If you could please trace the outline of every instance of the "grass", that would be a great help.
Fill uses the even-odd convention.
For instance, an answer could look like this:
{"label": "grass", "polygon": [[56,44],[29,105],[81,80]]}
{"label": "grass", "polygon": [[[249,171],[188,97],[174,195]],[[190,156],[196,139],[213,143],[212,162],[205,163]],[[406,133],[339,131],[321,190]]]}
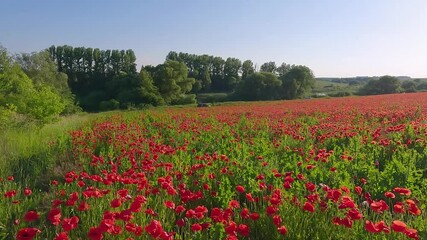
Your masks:
{"label": "grass", "polygon": [[47,170],[52,167],[67,150],[68,133],[69,131],[80,127],[92,119],[96,118],[100,114],[81,114],[61,118],[58,122],[47,125],[41,128],[34,126],[29,126],[18,128],[5,129],[1,131],[0,146],[0,172],[1,176],[13,175],[21,184],[37,186],[41,183],[27,178],[30,176],[44,176]]}
{"label": "grass", "polygon": [[315,85],[313,91],[313,93],[323,93],[328,95],[332,94],[336,94],[340,92],[347,92],[354,93],[358,91],[359,86],[352,86],[346,83],[338,83],[325,80],[316,80]]}

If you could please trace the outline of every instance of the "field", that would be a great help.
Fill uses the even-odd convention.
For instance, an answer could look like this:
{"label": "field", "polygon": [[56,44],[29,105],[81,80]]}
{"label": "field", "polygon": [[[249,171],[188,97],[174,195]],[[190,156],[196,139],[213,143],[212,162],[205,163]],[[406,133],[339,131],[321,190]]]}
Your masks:
{"label": "field", "polygon": [[[3,159],[0,204],[0,238],[9,239],[342,239],[427,239],[427,93],[374,96],[245,103],[204,108],[191,107],[152,109],[136,112],[119,112],[78,119],[68,125],[59,123],[33,133],[21,134],[22,139],[36,135],[34,155],[27,147],[25,156]],[[3,143],[4,153],[11,147]],[[58,131],[58,126],[64,126],[63,131]]]}

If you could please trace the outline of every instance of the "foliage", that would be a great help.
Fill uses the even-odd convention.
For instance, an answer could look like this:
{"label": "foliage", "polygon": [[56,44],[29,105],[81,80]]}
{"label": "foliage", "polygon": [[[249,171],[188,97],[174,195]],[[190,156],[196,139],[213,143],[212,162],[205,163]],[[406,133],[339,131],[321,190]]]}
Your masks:
{"label": "foliage", "polygon": [[22,54],[17,56],[16,59],[17,62],[21,67],[25,73],[33,82],[34,86],[47,86],[51,88],[51,90],[58,94],[60,97],[59,101],[63,103],[65,107],[62,112],[67,114],[74,113],[80,109],[75,105],[74,95],[71,92],[71,91],[68,85],[68,76],[64,73],[58,72],[56,65],[50,56],[49,52],[46,50],[40,52],[28,54]]}
{"label": "foliage", "polygon": [[279,78],[282,80],[282,98],[289,99],[302,98],[310,94],[311,90],[314,85],[315,81],[314,76],[312,72],[308,67],[299,65],[301,66],[294,66],[283,75]]}
{"label": "foliage", "polygon": [[239,84],[236,89],[236,91],[233,95],[233,99],[243,100],[247,101],[264,100],[272,100],[280,98],[280,90],[282,82],[279,80],[275,74],[267,72],[260,72],[258,73],[254,73],[248,76],[242,81]]}
{"label": "foliage", "polygon": [[367,83],[360,89],[359,94],[364,95],[370,95],[387,94],[396,93],[400,92],[400,84],[399,80],[395,77],[391,76],[383,76],[378,79],[379,80],[373,79],[371,80]]}
{"label": "foliage", "polygon": [[167,60],[164,64],[161,64],[154,68],[154,71],[151,72],[154,82],[158,89],[165,103],[169,104],[181,98],[183,93],[184,94],[191,92],[192,87],[195,82],[195,78],[187,78],[188,74],[187,69],[184,63],[176,61],[171,60]]}
{"label": "foliage", "polygon": [[13,63],[11,58],[9,58],[4,50],[0,57],[0,64],[1,68],[0,75],[0,101],[2,124],[4,127],[8,123],[17,122],[9,119],[15,115],[15,113],[25,117],[21,122],[25,122],[33,120],[43,124],[50,122],[56,119],[65,108],[65,104],[61,101],[61,97],[50,87],[42,83],[34,85],[32,80],[28,77],[17,63]]}

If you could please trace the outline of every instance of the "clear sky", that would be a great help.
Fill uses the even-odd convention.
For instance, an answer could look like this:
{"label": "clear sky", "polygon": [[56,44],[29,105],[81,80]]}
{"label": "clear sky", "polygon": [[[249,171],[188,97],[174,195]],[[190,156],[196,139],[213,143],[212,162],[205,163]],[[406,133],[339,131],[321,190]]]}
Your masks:
{"label": "clear sky", "polygon": [[12,53],[39,51],[53,45],[65,45],[91,47],[97,47],[101,49],[133,49],[137,56],[139,66],[150,64],[155,65],[163,62],[168,52],[172,51],[228,57],[236,57],[242,60],[250,59],[259,66],[266,61],[275,61],[278,66],[281,62],[306,65],[311,68],[317,77],[375,76],[384,75],[408,75],[414,77],[427,77],[427,0],[215,0],[17,0],[0,0],[0,44]]}

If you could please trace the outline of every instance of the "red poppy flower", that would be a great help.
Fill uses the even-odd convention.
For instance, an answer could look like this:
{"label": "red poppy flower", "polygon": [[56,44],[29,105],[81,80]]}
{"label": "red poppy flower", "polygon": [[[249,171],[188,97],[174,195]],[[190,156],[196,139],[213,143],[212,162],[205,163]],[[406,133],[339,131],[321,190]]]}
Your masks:
{"label": "red poppy flower", "polygon": [[87,235],[90,240],[102,240],[103,238],[103,231],[99,228],[95,227],[91,227],[89,231],[88,235]]}
{"label": "red poppy flower", "polygon": [[28,196],[32,194],[32,190],[27,187],[24,189],[24,195]]}
{"label": "red poppy flower", "polygon": [[405,231],[407,227],[407,225],[403,222],[399,220],[394,220],[392,223],[391,228],[393,231],[398,232],[405,232]]}
{"label": "red poppy flower", "polygon": [[243,186],[239,185],[237,186],[236,187],[236,191],[240,193],[244,193],[245,192],[245,188]]}
{"label": "red poppy flower", "polygon": [[357,194],[360,195],[362,194],[362,187],[358,186],[357,185],[354,189]]}
{"label": "red poppy flower", "polygon": [[198,223],[194,223],[196,224],[192,224],[191,229],[191,231],[196,232],[201,231],[202,230],[202,226]]}
{"label": "red poppy flower", "polygon": [[259,219],[260,217],[258,213],[251,213],[250,216],[251,219],[255,221]]}
{"label": "red poppy flower", "polygon": [[236,230],[238,234],[239,233],[241,235],[245,237],[248,237],[249,236],[250,228],[245,224],[239,224]]}
{"label": "red poppy flower", "polygon": [[68,234],[66,232],[62,232],[58,234],[57,235],[54,239],[55,240],[68,240],[69,238],[68,239]]}
{"label": "red poppy flower", "polygon": [[373,201],[370,205],[371,209],[375,212],[382,212],[388,210],[389,208],[387,204],[387,203],[382,200],[378,201]]}
{"label": "red poppy flower", "polygon": [[418,233],[416,229],[406,229],[404,233],[405,233],[406,236],[413,239],[417,239],[418,240],[419,238]]}
{"label": "red poppy flower", "polygon": [[249,209],[247,208],[246,208],[242,209],[242,211],[240,212],[240,216],[244,219],[250,218],[249,217]]}
{"label": "red poppy flower", "polygon": [[5,198],[11,198],[15,196],[16,194],[16,190],[10,190],[12,191],[7,191],[4,195]]}
{"label": "red poppy flower", "polygon": [[36,234],[40,233],[41,231],[39,229],[35,228],[26,228],[19,230],[16,237],[17,240],[30,240],[34,238],[35,238]]}
{"label": "red poppy flower", "polygon": [[288,232],[287,228],[283,225],[277,228],[278,232],[282,235],[284,235]]}
{"label": "red poppy flower", "polygon": [[408,212],[413,215],[421,215],[421,211],[417,206],[412,200],[408,200],[406,201],[408,205]]}
{"label": "red poppy flower", "polygon": [[357,220],[362,219],[363,216],[362,213],[361,213],[356,209],[350,209],[348,212],[347,216],[352,220]]}
{"label": "red poppy flower", "polygon": [[184,206],[180,205],[175,208],[175,213],[178,214],[179,214],[185,211],[186,210]]}
{"label": "red poppy flower", "polygon": [[315,208],[313,204],[309,202],[305,202],[304,207],[303,205],[303,210],[310,212],[314,212],[315,210]]}
{"label": "red poppy flower", "polygon": [[57,208],[54,208],[50,210],[47,217],[50,222],[54,225],[56,226],[60,224],[61,218],[61,210]]}
{"label": "red poppy flower", "polygon": [[113,208],[117,208],[121,206],[122,204],[122,203],[121,199],[116,199],[118,198],[114,199],[110,202],[110,206]]}
{"label": "red poppy flower", "polygon": [[365,223],[365,229],[370,232],[373,233],[377,233],[381,231],[381,229],[380,229],[372,222],[368,220]]}
{"label": "red poppy flower", "polygon": [[402,202],[398,202],[394,204],[393,208],[394,212],[399,213],[404,213],[405,211],[404,204]]}
{"label": "red poppy flower", "polygon": [[27,222],[31,222],[36,221],[39,217],[38,213],[35,211],[31,211],[27,212],[24,216],[24,220]]}
{"label": "red poppy flower", "polygon": [[266,211],[268,215],[272,215],[276,213],[278,211],[277,207],[273,206],[267,206]]}
{"label": "red poppy flower", "polygon": [[163,229],[161,224],[160,222],[156,220],[152,220],[149,225],[146,226],[145,229],[148,234],[154,238],[158,237],[159,236],[163,233]]}
{"label": "red poppy flower", "polygon": [[391,192],[386,192],[384,193],[385,197],[394,199],[395,198],[395,194],[394,194]]}
{"label": "red poppy flower", "polygon": [[171,201],[165,201],[164,203],[165,207],[171,209],[175,209],[175,203]]}
{"label": "red poppy flower", "polygon": [[274,215],[273,218],[273,222],[278,228],[282,222],[282,218],[278,215]]}
{"label": "red poppy flower", "polygon": [[90,207],[85,201],[81,201],[81,202],[78,207],[78,210],[81,211],[86,211],[90,209]]}
{"label": "red poppy flower", "polygon": [[176,225],[179,227],[183,227],[185,224],[185,220],[183,219],[179,219],[176,221]]}
{"label": "red poppy flower", "polygon": [[408,196],[411,195],[411,191],[410,190],[406,188],[397,187],[393,189],[393,191],[398,193],[402,195]]}
{"label": "red poppy flower", "polygon": [[70,218],[64,218],[62,221],[62,228],[66,231],[70,231],[76,228],[79,221],[79,218],[77,216],[73,216]]}
{"label": "red poppy flower", "polygon": [[316,191],[316,185],[312,184],[314,183],[308,182],[305,184],[305,188],[309,191],[312,192]]}
{"label": "red poppy flower", "polygon": [[228,225],[224,228],[226,233],[229,235],[235,235],[235,230],[236,232],[237,227],[236,223],[232,221],[230,221]]}
{"label": "red poppy flower", "polygon": [[229,207],[234,208],[240,208],[240,206],[239,202],[235,200],[231,200],[229,203]]}

